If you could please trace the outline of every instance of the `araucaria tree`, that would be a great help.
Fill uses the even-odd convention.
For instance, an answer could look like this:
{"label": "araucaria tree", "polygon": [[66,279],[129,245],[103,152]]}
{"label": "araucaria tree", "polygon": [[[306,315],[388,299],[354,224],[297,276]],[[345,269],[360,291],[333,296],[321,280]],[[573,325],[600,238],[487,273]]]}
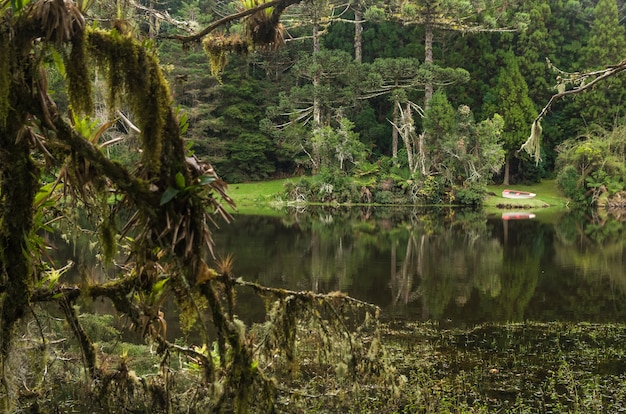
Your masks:
{"label": "araucaria tree", "polygon": [[[107,31],[87,26],[81,6],[66,0],[6,1],[0,4],[0,238],[0,406],[4,412],[49,409],[52,413],[66,403],[81,411],[199,412],[244,411],[274,412],[278,386],[269,376],[294,372],[301,343],[297,328],[304,324],[322,336],[337,333],[335,340],[326,339],[320,353],[328,364],[335,364],[343,374],[363,378],[363,373],[376,372],[381,381],[387,381],[375,333],[370,342],[354,341],[339,313],[348,307],[363,317],[371,308],[342,295],[325,296],[266,288],[231,278],[232,261],[225,259],[215,269],[207,264],[212,252],[211,224],[217,216],[230,219],[223,205],[232,203],[212,166],[187,153],[181,134],[186,121],[171,108],[171,97],[154,50],[134,38],[124,21],[116,20]],[[108,271],[103,281],[85,276],[82,284],[69,283],[46,253],[46,237],[69,209],[84,211],[99,236],[99,256]],[[152,344],[157,359],[154,372],[138,377],[128,359],[96,346],[79,317],[77,302],[89,299],[107,298],[141,338]],[[250,30],[243,42],[225,42],[226,47],[277,43],[278,18],[290,0],[253,7],[213,25],[197,35],[184,37],[184,41],[197,41],[222,22],[247,16]],[[140,163],[128,166],[106,157],[106,130],[121,120],[139,134]],[[234,316],[234,286],[243,285],[265,299],[268,322],[252,335],[244,323]],[[202,346],[196,347],[167,340],[167,316],[162,307],[168,297],[174,299],[182,320],[200,327]],[[99,125],[90,120],[94,105],[92,83],[95,78],[106,79],[106,102],[111,121]],[[59,73],[64,79],[69,106],[57,105],[49,93],[48,74]],[[62,327],[52,326],[55,318],[41,319],[56,303],[71,337],[52,341]],[[56,357],[61,350],[73,360],[83,360],[84,373]],[[39,332],[35,339],[24,335],[32,320]],[[29,348],[15,340],[19,336],[37,344]],[[205,319],[211,320],[214,330],[207,329]],[[115,110],[123,106],[129,117]]]}

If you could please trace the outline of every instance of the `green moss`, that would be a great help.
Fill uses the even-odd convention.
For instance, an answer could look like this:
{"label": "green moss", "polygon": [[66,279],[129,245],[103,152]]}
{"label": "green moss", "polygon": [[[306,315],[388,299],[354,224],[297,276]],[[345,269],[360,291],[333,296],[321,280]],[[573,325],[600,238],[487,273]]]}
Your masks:
{"label": "green moss", "polygon": [[137,125],[141,131],[142,145],[144,152],[144,165],[149,171],[154,172],[158,171],[161,165],[161,156],[167,132],[175,128],[167,123],[176,122],[170,115],[170,95],[167,83],[159,67],[157,58],[131,37],[120,35],[117,31],[89,30],[87,40],[90,53],[95,57],[98,67],[105,70],[109,89],[108,94],[108,105],[112,111],[119,106],[122,93],[126,98],[125,102],[129,105],[136,118]]}
{"label": "green moss", "polygon": [[108,219],[104,219],[99,227],[99,235],[105,262],[110,263],[114,256],[117,251],[117,244],[115,236],[116,231],[115,228],[114,221]]}
{"label": "green moss", "polygon": [[72,108],[76,113],[89,114],[93,113],[93,101],[91,85],[91,80],[89,76],[86,49],[86,37],[84,32],[79,32],[72,40],[72,48],[69,57],[65,63],[68,82],[68,92],[70,104]]}

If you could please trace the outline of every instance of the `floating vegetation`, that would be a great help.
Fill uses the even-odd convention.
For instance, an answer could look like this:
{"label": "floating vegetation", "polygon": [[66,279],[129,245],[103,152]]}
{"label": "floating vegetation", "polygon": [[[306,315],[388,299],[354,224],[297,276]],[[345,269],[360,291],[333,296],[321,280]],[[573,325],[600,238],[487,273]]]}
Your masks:
{"label": "floating vegetation", "polygon": [[390,349],[391,360],[402,374],[407,375],[408,383],[402,404],[405,412],[621,412],[626,411],[626,360],[622,346],[626,338],[626,324],[601,324],[535,323],[529,322],[520,324],[484,325],[467,330],[438,330],[435,326],[414,323],[391,326],[384,341]]}
{"label": "floating vegetation", "polygon": [[[21,407],[46,406],[51,412],[72,406],[75,411],[115,411],[123,408],[155,412],[229,412],[238,409],[262,412],[272,409],[286,413],[321,412],[433,413],[536,412],[623,412],[626,408],[626,357],[623,350],[626,333],[625,324],[553,323],[488,324],[466,329],[443,330],[430,323],[409,322],[380,324],[369,305],[353,301],[340,293],[325,295],[266,288],[239,280],[245,289],[252,289],[266,298],[267,320],[248,329],[242,321],[229,318],[238,337],[255,344],[253,354],[231,347],[240,341],[234,337],[225,338],[227,351],[222,353],[218,342],[188,347],[165,341],[140,345],[121,342],[122,334],[112,327],[111,317],[81,313],[80,318],[86,334],[98,344],[96,356],[101,363],[99,381],[90,382],[80,373],[81,344],[67,335],[68,324],[47,314],[43,306],[35,305],[34,311],[39,325],[49,333],[43,344],[36,328],[32,328],[21,347],[6,363],[8,368],[33,392],[23,396]],[[248,360],[229,382],[223,374],[233,368],[233,357]]]}

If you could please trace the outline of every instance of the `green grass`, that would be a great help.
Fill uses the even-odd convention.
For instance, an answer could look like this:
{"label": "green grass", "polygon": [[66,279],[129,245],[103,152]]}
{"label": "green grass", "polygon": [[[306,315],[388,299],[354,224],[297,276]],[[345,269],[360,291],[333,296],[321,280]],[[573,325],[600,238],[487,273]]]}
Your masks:
{"label": "green grass", "polygon": [[[235,202],[237,206],[236,212],[242,214],[279,215],[280,211],[272,206],[277,201],[283,192],[285,183],[299,181],[299,177],[259,182],[230,184],[228,189],[228,193]],[[231,213],[236,210],[230,209]]]}
{"label": "green grass", "polygon": [[[489,213],[497,213],[503,210],[502,205],[509,209],[531,209],[536,212],[540,210],[542,216],[561,213],[567,206],[567,201],[558,188],[554,180],[544,180],[539,183],[531,185],[514,185],[510,186],[496,185],[488,185],[488,191],[494,194],[487,197],[484,203],[484,210]],[[237,207],[236,213],[247,214],[280,215],[280,209],[276,209],[276,203],[281,199],[285,183],[299,181],[301,177],[294,177],[285,179],[248,183],[230,184],[228,193],[235,200]],[[519,200],[502,198],[501,194],[504,188],[509,188],[524,191],[529,191],[537,194],[536,198]]]}
{"label": "green grass", "polygon": [[[508,186],[500,185],[492,185],[488,186],[488,191],[494,194],[487,197],[484,203],[484,208],[487,213],[498,213],[505,209],[516,209],[531,210],[536,213],[538,218],[542,217],[546,217],[562,213],[567,207],[568,201],[558,188],[554,180],[544,180],[539,183],[530,185],[512,185]],[[508,188],[523,191],[527,191],[535,193],[536,197],[532,199],[510,199],[502,197],[502,191]]]}

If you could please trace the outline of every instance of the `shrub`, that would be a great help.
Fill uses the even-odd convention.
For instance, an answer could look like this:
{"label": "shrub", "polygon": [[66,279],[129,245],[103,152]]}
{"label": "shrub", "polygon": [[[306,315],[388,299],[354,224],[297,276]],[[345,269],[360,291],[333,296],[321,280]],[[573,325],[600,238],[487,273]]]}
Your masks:
{"label": "shrub", "polygon": [[559,173],[556,180],[557,184],[564,194],[574,202],[579,203],[585,203],[585,189],[582,178],[575,167],[572,165],[566,165]]}
{"label": "shrub", "polygon": [[394,195],[391,191],[387,191],[383,190],[381,191],[377,191],[374,195],[374,199],[375,203],[382,204],[394,204]]}
{"label": "shrub", "polygon": [[487,191],[485,186],[478,184],[473,183],[468,186],[455,189],[455,201],[459,204],[467,206],[473,206],[477,207],[482,205]]}
{"label": "shrub", "polygon": [[444,186],[442,182],[442,178],[433,176],[426,177],[422,184],[417,193],[417,197],[423,202],[431,204],[438,204],[442,202],[444,198]]}

